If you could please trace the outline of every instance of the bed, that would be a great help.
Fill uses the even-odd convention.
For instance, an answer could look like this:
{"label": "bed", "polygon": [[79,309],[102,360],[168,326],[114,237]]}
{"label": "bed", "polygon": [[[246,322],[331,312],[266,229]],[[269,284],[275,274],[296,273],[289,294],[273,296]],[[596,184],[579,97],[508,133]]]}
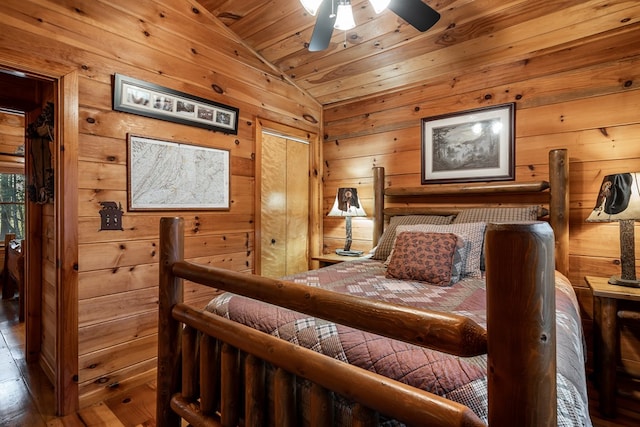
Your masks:
{"label": "bed", "polygon": [[[584,344],[575,293],[565,276],[568,268],[568,162],[566,150],[552,150],[549,155],[549,180],[525,184],[505,183],[408,188],[385,188],[384,169],[374,167],[374,244],[378,244],[373,258],[334,265],[278,280],[199,265],[184,260],[184,225],[180,218],[160,219],[160,277],[157,400],[157,425],[179,426],[181,417],[194,426],[300,426],[364,425],[495,426],[590,425],[584,367]],[[495,197],[502,208],[490,211],[499,218],[485,222],[476,220],[485,207],[462,209],[462,201],[453,208],[431,207],[434,197],[455,195],[463,200],[462,193]],[[183,279],[224,291],[204,308],[182,304]],[[505,203],[505,197],[519,201],[530,200],[530,193],[546,199],[545,209],[530,205],[524,208]],[[418,217],[435,217],[444,224],[406,224]],[[511,213],[535,215],[536,220],[513,218]],[[436,263],[432,269],[416,269],[414,264]],[[537,221],[539,214],[548,214],[548,221]],[[503,212],[512,212],[502,221]]]}
{"label": "bed", "polygon": [[2,286],[3,299],[13,298],[17,289],[19,300],[19,322],[24,321],[25,311],[25,304],[24,297],[25,293],[24,286],[24,240],[15,240],[15,234],[7,233],[5,239],[4,253],[5,253],[3,269]]}

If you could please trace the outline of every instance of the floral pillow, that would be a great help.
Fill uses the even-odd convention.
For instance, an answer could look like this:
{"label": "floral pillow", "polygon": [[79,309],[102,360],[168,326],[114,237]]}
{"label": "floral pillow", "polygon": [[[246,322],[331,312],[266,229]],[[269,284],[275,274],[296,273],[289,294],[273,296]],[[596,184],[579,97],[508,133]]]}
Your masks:
{"label": "floral pillow", "polygon": [[[460,280],[465,276],[465,268],[468,246],[465,240],[460,236],[456,235],[457,240],[456,245],[456,250],[454,251],[451,275],[451,284],[457,283]],[[393,249],[383,265],[384,265],[387,269],[395,249]],[[395,239],[394,242],[395,245]]]}
{"label": "floral pillow", "polygon": [[405,231],[436,233],[452,233],[460,236],[466,242],[466,259],[464,265],[463,276],[479,278],[483,276],[480,267],[482,250],[484,243],[484,236],[487,223],[481,222],[476,223],[468,223],[441,225],[422,224],[418,225],[400,225],[395,229],[398,234]]}
{"label": "floral pillow", "polygon": [[458,245],[459,237],[452,233],[401,232],[397,235],[386,273],[387,277],[406,280],[422,281],[439,286],[448,286],[452,284],[452,271],[454,254]]}

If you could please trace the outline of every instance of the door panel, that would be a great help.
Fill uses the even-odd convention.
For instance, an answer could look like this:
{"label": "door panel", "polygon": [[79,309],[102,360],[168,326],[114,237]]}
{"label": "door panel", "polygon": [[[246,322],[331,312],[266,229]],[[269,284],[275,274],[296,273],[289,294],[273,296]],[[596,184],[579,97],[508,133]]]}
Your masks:
{"label": "door panel", "polygon": [[309,186],[308,173],[309,145],[295,141],[287,140],[287,213],[286,217],[287,227],[286,274],[291,274],[308,270],[308,235],[309,213]]}
{"label": "door panel", "polygon": [[262,207],[261,216],[261,231],[262,269],[261,274],[268,277],[280,277],[285,275],[286,267],[285,261],[286,251],[286,176],[285,172],[286,158],[286,140],[270,135],[264,134],[263,139],[262,161],[261,202]]}
{"label": "door panel", "polygon": [[287,139],[284,137],[263,133],[262,138],[261,175],[261,228],[260,232],[261,256],[261,274],[268,277],[278,277],[308,270],[309,196],[309,144]]}

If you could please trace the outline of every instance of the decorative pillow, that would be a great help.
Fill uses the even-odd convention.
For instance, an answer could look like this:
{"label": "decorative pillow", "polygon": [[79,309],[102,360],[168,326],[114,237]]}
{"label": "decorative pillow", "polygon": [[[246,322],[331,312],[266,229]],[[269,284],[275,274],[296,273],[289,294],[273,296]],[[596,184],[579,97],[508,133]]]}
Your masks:
{"label": "decorative pillow", "polygon": [[531,206],[513,207],[479,208],[472,208],[461,210],[452,223],[492,222],[501,223],[507,222],[530,221],[537,221],[539,208],[536,204]]}
{"label": "decorative pillow", "polygon": [[407,231],[433,233],[453,233],[462,237],[466,243],[466,258],[463,275],[465,277],[474,277],[478,278],[482,276],[480,265],[482,249],[484,242],[484,235],[486,227],[486,223],[482,222],[470,223],[439,225],[424,224],[414,225],[401,225],[396,228],[397,233],[405,232]]}
{"label": "decorative pillow", "polygon": [[401,225],[428,224],[450,224],[453,219],[453,216],[430,215],[403,215],[401,216],[395,216],[391,217],[390,221],[379,241],[372,259],[381,260],[386,260],[389,256],[393,247],[394,241],[396,237],[396,226]]}
{"label": "decorative pillow", "polygon": [[447,286],[451,285],[453,257],[458,239],[454,233],[438,233],[402,232],[397,236],[386,275],[393,278],[426,282],[438,286]]}
{"label": "decorative pillow", "polygon": [[[464,272],[466,260],[467,249],[467,245],[464,239],[460,235],[455,235],[457,239],[456,244],[456,248],[453,255],[453,260],[451,274],[451,284],[457,283],[461,279],[464,277]],[[393,255],[395,250],[395,240],[394,242],[394,248],[391,252],[389,256],[383,265],[388,268],[388,266]]]}

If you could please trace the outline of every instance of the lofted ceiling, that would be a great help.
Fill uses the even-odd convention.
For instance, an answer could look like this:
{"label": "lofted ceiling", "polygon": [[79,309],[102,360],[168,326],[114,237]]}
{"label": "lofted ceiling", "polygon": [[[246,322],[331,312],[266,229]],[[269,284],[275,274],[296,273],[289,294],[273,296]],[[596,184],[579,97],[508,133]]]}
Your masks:
{"label": "lofted ceiling", "polygon": [[298,0],[197,0],[208,10],[241,38],[244,42],[324,105],[365,98],[387,91],[446,82],[453,85],[468,75],[508,69],[512,64],[521,64],[537,58],[567,50],[613,31],[620,31],[626,26],[637,26],[640,2],[607,0],[423,0],[442,15],[440,22],[422,34],[389,10],[376,15],[368,0],[352,0],[356,28],[346,32],[335,30],[329,48],[319,52],[309,52],[307,48],[316,18],[308,15]]}

